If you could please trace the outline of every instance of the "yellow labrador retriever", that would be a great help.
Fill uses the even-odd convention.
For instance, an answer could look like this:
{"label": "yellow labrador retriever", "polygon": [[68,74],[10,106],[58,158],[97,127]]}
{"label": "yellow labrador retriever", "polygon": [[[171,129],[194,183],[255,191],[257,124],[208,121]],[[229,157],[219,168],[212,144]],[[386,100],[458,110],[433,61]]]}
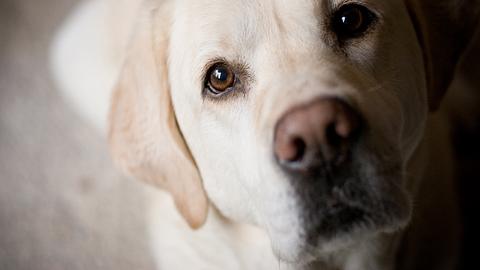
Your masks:
{"label": "yellow labrador retriever", "polygon": [[460,229],[458,221],[447,130],[440,114],[432,116],[451,81],[458,60],[475,29],[478,7],[475,0],[221,0],[119,0],[92,0],[81,5],[59,34],[53,48],[53,67],[64,93],[85,115],[104,130],[110,95],[111,99],[108,135],[114,159],[128,174],[166,190],[153,196],[150,217],[152,245],[159,269],[312,269],[333,270],[456,269]]}

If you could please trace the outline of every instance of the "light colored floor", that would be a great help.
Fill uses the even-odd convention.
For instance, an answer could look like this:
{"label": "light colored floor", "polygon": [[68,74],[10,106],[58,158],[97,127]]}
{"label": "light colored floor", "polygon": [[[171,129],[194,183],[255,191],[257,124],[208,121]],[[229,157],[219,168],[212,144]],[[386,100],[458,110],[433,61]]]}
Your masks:
{"label": "light colored floor", "polygon": [[113,269],[117,270],[152,269],[152,261],[149,253],[144,218],[145,212],[144,187],[138,183],[120,176],[111,163],[104,140],[60,99],[53,85],[47,64],[49,43],[55,30],[77,1],[71,0],[0,0],[0,270],[10,270]]}

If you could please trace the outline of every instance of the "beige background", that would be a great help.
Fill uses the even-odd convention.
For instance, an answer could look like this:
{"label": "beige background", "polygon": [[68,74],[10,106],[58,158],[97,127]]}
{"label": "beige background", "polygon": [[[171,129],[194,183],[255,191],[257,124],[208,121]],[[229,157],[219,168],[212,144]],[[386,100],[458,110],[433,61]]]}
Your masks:
{"label": "beige background", "polygon": [[55,30],[77,1],[69,0],[0,0],[0,270],[114,269],[118,270],[153,269],[149,253],[144,218],[145,207],[142,195],[144,187],[136,182],[121,177],[114,169],[110,161],[105,143],[100,136],[62,101],[54,88],[47,63],[49,44]]}

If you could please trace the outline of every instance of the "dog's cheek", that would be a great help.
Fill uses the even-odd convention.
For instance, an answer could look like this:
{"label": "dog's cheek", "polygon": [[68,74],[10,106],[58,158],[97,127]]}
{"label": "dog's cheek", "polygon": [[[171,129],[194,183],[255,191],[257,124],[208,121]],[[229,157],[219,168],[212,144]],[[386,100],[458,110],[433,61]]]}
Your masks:
{"label": "dog's cheek", "polygon": [[[398,12],[395,13],[397,20],[391,22],[391,31],[383,37],[387,40],[392,39],[387,45],[381,49],[381,55],[387,55],[383,58],[389,59],[388,63],[391,67],[378,71],[383,81],[389,82],[387,87],[396,97],[399,106],[397,109],[402,114],[397,124],[401,129],[399,134],[401,135],[399,144],[402,152],[402,157],[406,163],[411,157],[423,136],[424,129],[428,111],[427,85],[423,59],[423,53],[406,10],[402,7],[398,7]],[[411,41],[409,43],[401,41]]]}
{"label": "dog's cheek", "polygon": [[[261,178],[256,167],[256,163],[263,163],[258,159],[254,131],[251,126],[248,109],[243,101],[233,101],[211,104],[207,101],[203,102],[198,114],[185,121],[189,122],[185,127],[185,135],[202,176],[204,186],[211,202],[226,217],[236,222],[247,223],[256,225],[260,223],[258,217],[262,216],[256,204],[260,202],[265,192],[260,186],[267,180]],[[185,113],[192,115],[190,111]]]}

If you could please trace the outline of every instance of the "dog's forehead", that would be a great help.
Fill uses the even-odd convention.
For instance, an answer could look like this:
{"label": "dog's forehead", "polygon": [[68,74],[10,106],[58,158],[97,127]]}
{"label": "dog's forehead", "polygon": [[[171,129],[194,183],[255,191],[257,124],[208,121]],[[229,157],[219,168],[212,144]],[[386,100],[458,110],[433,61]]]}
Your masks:
{"label": "dog's forehead", "polygon": [[176,38],[177,43],[187,50],[193,60],[193,71],[198,77],[202,75],[201,71],[207,63],[215,59],[221,58],[242,63],[246,63],[253,68],[270,66],[283,56],[301,54],[292,52],[286,53],[287,50],[295,49],[297,51],[310,52],[320,46],[321,32],[319,25],[319,12],[318,1],[308,0],[288,1],[270,0],[266,1],[260,0],[249,0],[243,1],[233,0],[189,1],[181,2],[176,11],[175,17],[177,26],[173,34]]}
{"label": "dog's forehead", "polygon": [[[349,0],[298,0],[294,1],[280,0],[187,0],[178,2],[174,22],[177,26],[173,34],[189,48],[195,48],[197,55],[204,55],[210,58],[215,55],[233,59],[240,57],[247,59],[258,59],[258,52],[263,51],[270,55],[280,56],[287,50],[295,50],[294,54],[298,55],[304,52],[313,52],[321,48],[324,42],[325,36],[334,9],[346,3],[353,2]],[[388,10],[394,10],[395,3],[401,3],[401,0],[358,0],[354,2],[372,7],[378,12],[382,13]]]}
{"label": "dog's forehead", "polygon": [[297,29],[299,27],[306,27],[317,26],[323,23],[322,21],[331,14],[333,9],[342,5],[350,3],[360,4],[376,8],[381,10],[385,9],[393,3],[399,3],[403,0],[298,0],[294,1],[282,0],[186,0],[180,2],[176,18],[187,16],[196,28],[212,29],[225,28],[229,28],[233,31],[239,28],[250,28],[247,30],[255,30],[264,34],[269,34],[269,30],[276,27],[285,31]]}
{"label": "dog's forehead", "polygon": [[179,13],[177,17],[182,17],[187,26],[192,29],[194,34],[193,38],[197,37],[204,42],[214,42],[222,40],[223,46],[254,45],[265,40],[271,40],[276,38],[295,35],[300,36],[307,31],[317,28],[319,15],[319,1],[309,0],[285,1],[275,0],[269,0],[265,1],[255,0],[240,1],[236,0],[215,0],[213,1],[187,1],[178,9]]}
{"label": "dog's forehead", "polygon": [[[189,12],[191,16],[196,16],[201,17],[204,22],[213,21],[210,19],[221,19],[229,21],[239,19],[243,20],[253,18],[255,18],[258,26],[266,22],[270,22],[270,19],[282,20],[297,15],[305,15],[321,5],[325,0],[299,0],[295,1],[277,0],[245,0],[241,1],[237,0],[188,0],[182,2],[185,11]],[[276,16],[279,18],[272,18]]]}

